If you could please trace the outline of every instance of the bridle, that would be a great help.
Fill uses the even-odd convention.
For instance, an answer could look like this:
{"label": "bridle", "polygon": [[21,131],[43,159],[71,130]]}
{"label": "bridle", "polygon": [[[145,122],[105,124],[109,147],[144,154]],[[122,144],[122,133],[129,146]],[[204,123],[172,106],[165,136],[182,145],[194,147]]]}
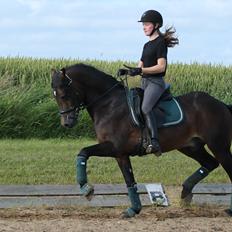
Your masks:
{"label": "bridle", "polygon": [[[85,103],[81,103],[77,106],[74,106],[65,110],[63,110],[59,111],[60,116],[61,115],[75,111],[75,113],[79,112],[90,107],[90,106],[94,104],[110,92],[118,85],[121,83],[119,82],[118,82],[114,85],[99,97],[93,101],[91,102],[87,105],[83,104]],[[72,83],[72,79],[65,73],[65,77],[69,80],[69,84],[68,82],[67,87],[71,87]],[[80,95],[76,90],[75,95]],[[59,72],[63,73],[62,71]]]}
{"label": "bridle", "polygon": [[75,106],[66,110],[63,110],[59,111],[60,116],[61,115],[75,111],[77,111],[77,108],[79,108]]}
{"label": "bridle", "polygon": [[[80,110],[81,107],[79,107],[83,104],[78,105],[80,106],[74,106],[68,109],[64,110],[60,110],[59,113],[61,115],[75,111],[76,111],[76,112]],[[69,80],[69,84],[68,82],[67,87],[71,87],[73,81],[72,80],[65,72],[65,74],[60,70],[59,72],[65,75],[65,77]],[[77,92],[76,95],[79,95]]]}

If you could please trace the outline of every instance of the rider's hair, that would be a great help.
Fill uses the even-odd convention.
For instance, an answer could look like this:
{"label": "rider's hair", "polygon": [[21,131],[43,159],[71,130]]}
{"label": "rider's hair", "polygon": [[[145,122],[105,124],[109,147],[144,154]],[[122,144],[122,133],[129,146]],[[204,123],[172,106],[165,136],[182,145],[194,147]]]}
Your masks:
{"label": "rider's hair", "polygon": [[176,31],[174,27],[167,27],[169,28],[165,28],[165,32],[163,33],[161,33],[158,29],[158,33],[162,36],[163,36],[167,47],[173,47],[178,44],[179,44],[179,39],[174,35]]}

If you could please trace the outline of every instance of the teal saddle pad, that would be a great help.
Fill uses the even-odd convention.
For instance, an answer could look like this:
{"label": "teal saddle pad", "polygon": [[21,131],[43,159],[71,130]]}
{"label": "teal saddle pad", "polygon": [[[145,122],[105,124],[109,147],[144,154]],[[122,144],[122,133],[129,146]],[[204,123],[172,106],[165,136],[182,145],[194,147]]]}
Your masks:
{"label": "teal saddle pad", "polygon": [[[153,108],[157,122],[157,126],[158,128],[168,126],[175,125],[179,123],[183,120],[183,112],[180,105],[177,100],[173,97],[171,95],[169,91],[169,89],[167,89],[168,93],[167,92],[162,95],[160,100],[157,105]],[[135,125],[140,127],[144,127],[145,124],[144,121],[141,109],[142,100],[143,96],[143,90],[139,88],[133,88],[129,90],[128,89],[127,98],[129,107],[132,120]]]}
{"label": "teal saddle pad", "polygon": [[153,109],[157,118],[158,126],[159,127],[166,126],[175,125],[179,123],[183,120],[183,113],[181,108],[177,100],[173,97],[170,100],[160,101],[157,106]]}

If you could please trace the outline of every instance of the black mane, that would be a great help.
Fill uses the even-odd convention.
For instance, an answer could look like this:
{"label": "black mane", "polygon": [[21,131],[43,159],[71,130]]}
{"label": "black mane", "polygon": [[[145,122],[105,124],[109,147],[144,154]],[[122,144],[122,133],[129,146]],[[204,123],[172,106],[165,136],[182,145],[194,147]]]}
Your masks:
{"label": "black mane", "polygon": [[[104,85],[114,85],[118,83],[121,87],[122,86],[115,78],[110,75],[105,73],[106,72],[101,71],[98,69],[90,65],[87,65],[82,63],[78,63],[68,67],[66,67],[66,71],[72,73],[78,72],[79,73],[84,73],[82,74],[86,77],[88,76],[93,77],[95,78],[90,78],[94,80],[94,82],[101,83],[101,84],[104,83]],[[88,81],[93,81],[89,79]]]}

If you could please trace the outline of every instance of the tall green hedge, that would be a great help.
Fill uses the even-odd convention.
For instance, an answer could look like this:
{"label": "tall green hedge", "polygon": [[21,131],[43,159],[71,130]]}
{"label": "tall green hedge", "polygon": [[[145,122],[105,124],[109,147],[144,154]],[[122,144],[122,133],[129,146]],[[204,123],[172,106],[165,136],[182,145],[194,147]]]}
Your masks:
{"label": "tall green hedge", "polygon": [[[87,112],[82,112],[79,119],[79,123],[72,129],[65,129],[60,126],[60,119],[57,106],[51,94],[50,79],[50,70],[53,68],[59,69],[66,66],[80,62],[92,65],[101,70],[114,76],[123,63],[122,61],[113,62],[94,60],[53,59],[36,59],[19,57],[13,58],[0,58],[0,138],[27,138],[36,137],[40,138],[59,137],[67,137],[94,136],[93,126]],[[197,90],[205,91],[224,102],[232,104],[232,94],[231,90],[232,82],[232,66],[227,67],[219,65],[201,65],[196,63],[189,65],[188,64],[169,64],[167,72],[166,79],[172,86],[172,94],[178,95]],[[139,78],[133,79],[129,80],[131,86],[139,85]],[[136,65],[135,63],[126,62],[127,64]]]}

